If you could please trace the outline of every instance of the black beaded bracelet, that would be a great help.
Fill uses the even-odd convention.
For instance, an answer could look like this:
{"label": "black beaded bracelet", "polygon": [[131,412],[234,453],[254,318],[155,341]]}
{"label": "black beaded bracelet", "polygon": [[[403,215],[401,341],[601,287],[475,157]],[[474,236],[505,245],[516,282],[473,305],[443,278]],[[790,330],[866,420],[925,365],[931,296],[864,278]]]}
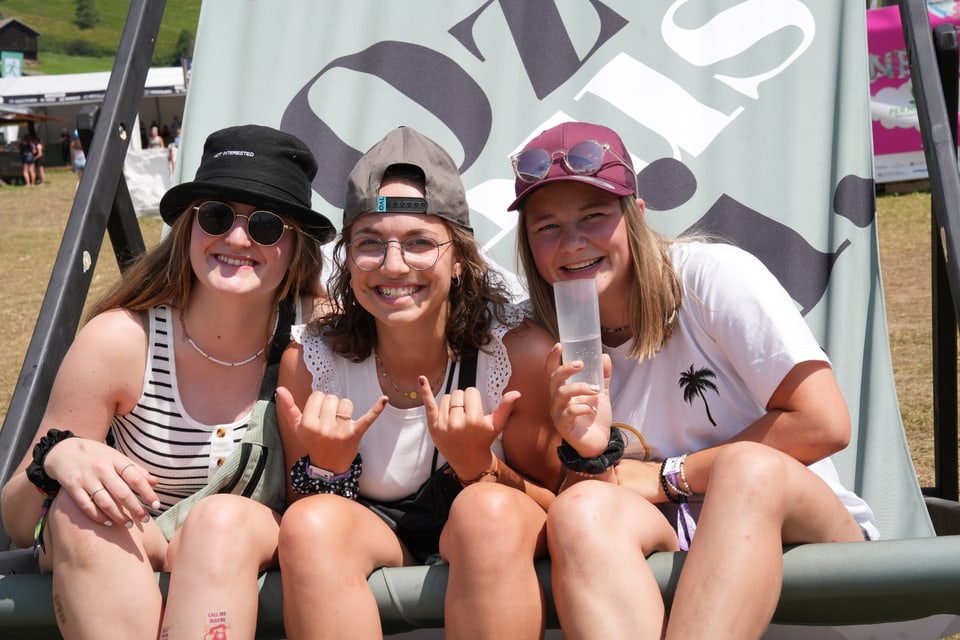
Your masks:
{"label": "black beaded bracelet", "polygon": [[667,460],[664,460],[660,467],[659,474],[662,488],[669,501],[675,504],[681,504],[686,502],[686,498],[682,494],[676,493],[672,493],[670,489],[671,487],[665,472]]}
{"label": "black beaded bracelet", "polygon": [[67,430],[50,429],[45,436],[42,436],[34,448],[32,453],[33,461],[26,469],[27,478],[43,493],[51,497],[56,495],[61,487],[60,483],[49,476],[44,469],[44,460],[54,446],[64,440],[76,436],[71,431]]}
{"label": "black beaded bracelet", "polygon": [[625,448],[625,444],[621,431],[616,427],[611,427],[608,445],[602,454],[593,458],[586,458],[580,455],[573,446],[564,440],[556,450],[561,463],[568,469],[576,473],[583,473],[593,475],[601,474],[614,465],[622,458]]}
{"label": "black beaded bracelet", "polygon": [[362,458],[358,452],[347,473],[334,476],[330,479],[310,475],[308,471],[310,460],[308,454],[300,458],[294,463],[290,473],[292,489],[300,495],[327,494],[335,494],[354,501],[359,495],[359,479],[362,472]]}

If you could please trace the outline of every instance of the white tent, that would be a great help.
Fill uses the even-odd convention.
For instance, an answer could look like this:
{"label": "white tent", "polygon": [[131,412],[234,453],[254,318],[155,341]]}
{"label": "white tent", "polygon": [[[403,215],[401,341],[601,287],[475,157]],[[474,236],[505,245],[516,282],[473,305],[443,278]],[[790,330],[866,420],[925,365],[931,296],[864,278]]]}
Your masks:
{"label": "white tent", "polygon": [[[170,172],[166,151],[141,150],[140,136],[136,134],[141,126],[149,127],[152,123],[171,124],[183,114],[187,90],[187,82],[182,67],[149,68],[139,111],[139,122],[129,123],[134,133],[125,165],[125,173],[136,210],[139,215],[156,213],[160,198],[170,183]],[[96,72],[61,75],[42,75],[0,78],[0,107],[63,119],[63,121],[42,122],[35,124],[37,134],[48,148],[58,144],[61,129],[74,130],[78,113],[84,105],[102,103],[112,72]],[[6,140],[15,140],[20,136],[7,132]]]}

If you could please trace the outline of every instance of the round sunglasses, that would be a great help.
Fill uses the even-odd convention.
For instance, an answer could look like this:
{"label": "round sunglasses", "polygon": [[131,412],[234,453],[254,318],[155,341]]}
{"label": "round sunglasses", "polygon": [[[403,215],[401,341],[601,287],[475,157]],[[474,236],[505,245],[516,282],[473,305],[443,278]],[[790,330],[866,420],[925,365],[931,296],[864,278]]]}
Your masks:
{"label": "round sunglasses", "polygon": [[[528,148],[511,157],[514,173],[522,182],[535,183],[546,178],[557,155],[561,156],[563,165],[568,174],[593,176],[612,164],[620,164],[629,169],[628,173],[634,175],[631,163],[615,151],[609,144],[591,140],[578,142],[566,149],[551,152],[541,148]],[[614,162],[603,163],[605,152],[616,158]]]}
{"label": "round sunglasses", "polygon": [[233,227],[237,218],[244,218],[247,222],[247,233],[252,240],[262,246],[267,247],[275,245],[282,237],[286,229],[293,229],[279,215],[268,211],[258,210],[247,215],[239,214],[228,204],[216,201],[208,201],[192,208],[196,213],[198,225],[207,235],[214,237],[221,236],[229,232]]}

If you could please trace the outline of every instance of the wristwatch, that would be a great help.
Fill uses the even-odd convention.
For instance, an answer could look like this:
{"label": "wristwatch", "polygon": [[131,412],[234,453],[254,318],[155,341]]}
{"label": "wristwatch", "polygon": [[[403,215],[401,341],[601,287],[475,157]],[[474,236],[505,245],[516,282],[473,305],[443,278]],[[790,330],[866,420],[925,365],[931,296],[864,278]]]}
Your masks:
{"label": "wristwatch", "polygon": [[344,479],[350,476],[352,470],[349,468],[344,472],[338,474],[332,471],[323,468],[308,464],[306,470],[306,474],[309,478],[329,482],[333,482]]}

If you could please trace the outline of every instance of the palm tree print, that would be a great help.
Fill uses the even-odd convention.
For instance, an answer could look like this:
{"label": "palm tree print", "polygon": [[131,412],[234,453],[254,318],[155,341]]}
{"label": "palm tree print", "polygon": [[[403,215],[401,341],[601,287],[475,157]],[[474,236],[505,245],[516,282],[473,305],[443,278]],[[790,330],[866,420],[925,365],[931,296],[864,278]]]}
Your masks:
{"label": "palm tree print", "polygon": [[695,397],[698,396],[702,399],[708,419],[713,426],[716,427],[716,423],[711,414],[709,408],[705,395],[705,390],[711,390],[719,395],[717,387],[710,379],[716,377],[716,374],[711,370],[707,368],[696,369],[692,363],[689,370],[681,372],[678,384],[683,390],[684,401],[692,405]]}

